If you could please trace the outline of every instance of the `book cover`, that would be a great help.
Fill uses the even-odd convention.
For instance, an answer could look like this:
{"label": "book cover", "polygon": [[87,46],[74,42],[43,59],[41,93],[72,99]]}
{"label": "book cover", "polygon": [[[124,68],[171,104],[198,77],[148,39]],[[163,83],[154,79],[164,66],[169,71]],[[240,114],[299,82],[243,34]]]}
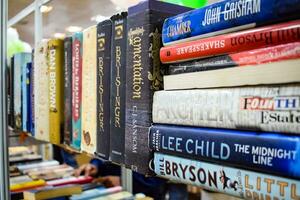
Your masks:
{"label": "book cover", "polygon": [[73,34],[72,39],[73,42],[72,47],[72,110],[72,137],[71,135],[72,141],[71,146],[76,149],[80,151],[81,141],[81,125],[82,97],[82,54],[83,36],[82,32],[78,32]]}
{"label": "book cover", "polygon": [[[31,66],[31,63],[31,58],[32,58],[31,54],[25,57],[28,57],[26,58],[25,59],[22,68],[22,84],[21,82],[22,90],[22,99],[21,97],[22,103],[22,131],[25,132],[29,132],[28,129],[28,125],[29,121],[28,117],[29,107],[29,87],[28,89],[29,83],[29,68],[28,66],[29,62]],[[31,67],[30,65],[30,69]]]}
{"label": "book cover", "polygon": [[172,75],[176,74],[203,71],[213,70],[231,67],[238,67],[250,65],[252,66],[261,64],[281,61],[285,60],[294,59],[300,58],[300,45],[299,41],[294,43],[291,43],[269,47],[251,50],[252,51],[244,51],[239,53],[235,53],[224,55],[208,58],[197,60],[180,63],[174,63],[170,64],[168,74]]}
{"label": "book cover", "polygon": [[296,20],[279,24],[267,26],[259,28],[233,33],[231,33],[214,37],[201,39],[195,41],[187,42],[162,48],[160,52],[160,58],[163,63],[169,63],[186,61],[191,60],[225,54],[250,50],[282,44],[293,42],[300,42],[300,20]]}
{"label": "book cover", "polygon": [[296,83],[300,82],[300,70],[299,72],[300,59],[291,59],[293,60],[288,60],[256,65],[251,65],[239,68],[229,68],[217,70],[187,73],[181,74],[171,75],[167,75],[163,77],[164,81],[164,90],[181,90],[194,89],[223,88],[230,87],[247,86],[268,85]]}
{"label": "book cover", "polygon": [[159,91],[154,94],[153,109],[153,123],[171,124],[204,127],[238,129],[253,130],[270,132],[293,133],[298,134],[300,131],[299,121],[300,105],[300,84],[294,84],[296,85],[246,87],[236,88],[191,90],[175,91]]}
{"label": "book cover", "polygon": [[32,93],[32,89],[33,89],[31,85],[32,84],[31,82],[32,66],[32,62],[28,63],[27,64],[26,69],[27,67],[26,74],[26,80],[27,100],[27,118],[26,123],[27,121],[26,128],[27,132],[30,133],[32,134],[30,135],[34,135],[33,130],[32,123],[33,125],[32,118],[32,106],[34,106],[31,100],[33,99],[31,97]]}
{"label": "book cover", "polygon": [[49,132],[49,80],[48,65],[47,58],[48,40],[43,40],[37,43],[34,59],[35,66],[34,69],[34,103],[35,101],[34,108],[35,112],[34,116],[35,128],[35,138],[39,140],[50,141]]}
{"label": "book cover", "polygon": [[82,189],[80,185],[68,185],[64,186],[54,187],[49,186],[37,189],[25,191],[23,197],[24,195],[24,199],[29,200],[36,200],[47,199],[51,199],[59,197],[63,197],[72,195],[76,194],[80,194],[82,191]]}
{"label": "book cover", "polygon": [[110,146],[110,94],[111,72],[111,54],[111,40],[112,24],[111,20],[105,20],[97,25],[97,145],[96,154],[102,158],[108,160],[109,156]]}
{"label": "book cover", "polygon": [[97,87],[96,89],[97,83],[97,26],[93,26],[83,31],[83,51],[82,74],[82,113],[81,115],[82,119],[81,146],[81,150],[82,150],[93,155],[96,151],[97,126]]}
{"label": "book cover", "polygon": [[89,200],[93,198],[100,197],[101,197],[115,193],[121,192],[122,191],[122,187],[121,186],[117,186],[110,188],[106,188],[102,186],[103,187],[100,187],[93,189],[82,192],[82,194],[78,195],[74,195],[70,197],[70,200]]}
{"label": "book cover", "polygon": [[171,156],[158,153],[154,153],[154,169],[156,174],[162,177],[188,184],[199,186],[205,189],[228,194],[242,198],[249,199],[255,199],[259,198],[270,199],[299,199],[300,191],[300,181],[271,175],[244,170],[237,168],[226,167],[221,165],[211,164],[209,163]]}
{"label": "book cover", "polygon": [[163,26],[163,34],[162,38],[164,45],[169,45],[195,39],[213,36],[245,29],[247,29],[268,24],[277,23],[281,21],[286,21],[299,18],[300,4],[300,0],[288,0],[284,1],[272,0],[233,0],[229,1],[223,1],[198,9],[172,17],[167,18]]}
{"label": "book cover", "polygon": [[50,39],[48,43],[48,50],[47,55],[48,59],[49,81],[49,121],[50,125],[49,128],[50,142],[53,144],[61,144],[61,136],[63,132],[63,124],[64,120],[63,109],[64,105],[63,104],[63,95],[64,89],[63,80],[63,76],[64,48],[64,44],[63,40],[57,39]]}
{"label": "book cover", "polygon": [[64,122],[64,126],[63,143],[69,145],[70,145],[72,140],[71,136],[72,132],[72,37],[68,37],[64,39],[64,115],[65,119]]}
{"label": "book cover", "polygon": [[23,102],[22,99],[24,98],[23,95],[24,90],[26,87],[25,81],[22,80],[25,79],[26,75],[26,66],[28,62],[30,62],[31,58],[31,54],[29,53],[18,53],[14,55],[13,84],[14,82],[13,88],[14,86],[13,93],[14,91],[13,97],[14,95],[14,125],[15,129],[23,131],[23,122],[22,124],[23,118],[23,108],[24,106],[27,110],[27,104],[23,106]]}
{"label": "book cover", "polygon": [[155,125],[150,129],[149,140],[149,146],[151,150],[162,153],[201,161],[216,162],[220,164],[230,166],[282,176],[298,179],[300,178],[300,171],[298,170],[300,166],[300,156],[298,153],[300,149],[300,137],[296,136],[286,135],[267,132],[255,132],[223,129],[203,128],[178,126],[164,125]]}
{"label": "book cover", "polygon": [[147,146],[148,130],[152,122],[151,109],[152,111],[152,97],[154,91],[162,89],[162,76],[165,68],[161,64],[159,57],[159,51],[162,45],[161,40],[161,31],[163,20],[167,17],[187,11],[187,8],[158,1],[146,1],[129,8],[127,23],[128,36],[127,43],[127,57],[126,80],[126,105],[125,150],[125,164],[133,170],[142,173],[148,173],[148,162],[150,158],[149,150]]}
{"label": "book cover", "polygon": [[125,120],[126,84],[126,68],[127,34],[127,13],[123,12],[123,13],[116,15],[111,18],[112,22],[112,36],[111,51],[112,56],[111,59],[111,88],[110,97],[111,101],[110,112],[111,113],[110,120],[110,160],[116,163],[124,164],[125,135]]}
{"label": "book cover", "polygon": [[92,182],[93,178],[89,176],[85,177],[86,176],[81,176],[77,177],[69,177],[55,180],[47,181],[47,185],[52,186],[61,186],[71,184],[84,184]]}

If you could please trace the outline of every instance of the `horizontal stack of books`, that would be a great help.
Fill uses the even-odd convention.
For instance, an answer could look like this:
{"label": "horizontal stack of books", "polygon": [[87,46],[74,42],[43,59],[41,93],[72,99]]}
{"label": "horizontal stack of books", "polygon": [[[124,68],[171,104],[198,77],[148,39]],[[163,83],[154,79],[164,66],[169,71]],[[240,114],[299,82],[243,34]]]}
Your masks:
{"label": "horizontal stack of books", "polygon": [[160,57],[162,62],[169,65],[168,75],[164,76],[164,91],[155,92],[153,99],[153,120],[155,124],[151,127],[149,135],[149,147],[154,153],[153,163],[156,174],[163,177],[185,183],[200,186],[208,190],[220,192],[247,199],[300,199],[300,97],[300,17],[299,13],[300,5],[298,0],[277,1],[273,0],[225,0],[211,5],[166,19],[163,26],[163,40],[164,46],[160,51]]}

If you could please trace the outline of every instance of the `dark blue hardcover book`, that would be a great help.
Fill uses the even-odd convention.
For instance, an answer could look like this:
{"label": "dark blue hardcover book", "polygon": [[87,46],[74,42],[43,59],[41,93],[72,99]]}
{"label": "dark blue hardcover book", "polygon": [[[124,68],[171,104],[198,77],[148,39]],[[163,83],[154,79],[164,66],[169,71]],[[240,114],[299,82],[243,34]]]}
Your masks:
{"label": "dark blue hardcover book", "polygon": [[300,177],[300,137],[293,135],[284,135],[283,134],[243,131],[224,129],[202,128],[160,125],[155,125],[151,127],[149,135],[149,146],[151,150],[167,154],[203,161],[216,162],[223,165],[227,165],[282,176],[299,179]]}
{"label": "dark blue hardcover book", "polygon": [[154,91],[162,89],[162,76],[166,68],[161,64],[159,56],[159,51],[162,45],[161,38],[161,32],[163,21],[168,17],[190,10],[189,8],[154,0],[144,1],[137,5],[129,8],[128,12],[127,27],[128,32],[127,45],[126,87],[126,115],[125,148],[125,164],[133,170],[143,174],[151,173],[148,168],[148,163],[151,157],[149,150],[147,146],[148,130],[152,123],[152,104]]}
{"label": "dark blue hardcover book", "polygon": [[107,20],[100,22],[97,26],[97,145],[96,154],[100,157],[108,160],[110,152],[110,98],[111,76],[111,56],[112,58],[111,52],[112,24],[111,20]]}
{"label": "dark blue hardcover book", "polygon": [[33,105],[31,100],[32,100],[31,96],[33,91],[32,90],[33,88],[31,86],[32,83],[31,82],[32,64],[32,62],[28,63],[27,64],[26,80],[27,94],[27,123],[26,128],[27,126],[27,132],[33,134],[32,121],[32,109]]}
{"label": "dark blue hardcover book", "polygon": [[166,20],[163,26],[163,41],[164,45],[169,45],[190,40],[213,36],[236,31],[255,27],[299,18],[300,16],[300,0],[226,0],[195,10],[166,19]]}
{"label": "dark blue hardcover book", "polygon": [[112,29],[111,52],[111,76],[110,99],[111,101],[110,112],[110,161],[120,164],[124,164],[125,132],[125,120],[126,84],[126,70],[127,36],[127,12],[123,12],[123,13],[115,15],[111,17],[112,23]]}

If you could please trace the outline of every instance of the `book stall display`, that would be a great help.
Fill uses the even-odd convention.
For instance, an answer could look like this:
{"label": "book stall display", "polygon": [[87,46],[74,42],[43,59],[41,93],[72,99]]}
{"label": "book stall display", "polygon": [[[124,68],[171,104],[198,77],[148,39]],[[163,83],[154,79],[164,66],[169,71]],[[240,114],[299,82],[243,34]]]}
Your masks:
{"label": "book stall display", "polygon": [[[8,65],[1,63],[4,88],[8,88],[0,102],[8,113],[1,121],[2,140],[0,161],[3,168],[1,184],[4,189],[0,196],[10,195],[14,199],[154,199],[141,194],[133,194],[133,174],[149,178],[155,177],[170,183],[174,182],[187,185],[191,192],[195,186],[200,199],[237,199],[260,200],[276,199],[295,200],[300,198],[300,0],[236,0],[208,1],[195,9],[181,5],[159,0],[143,0],[92,25],[61,38],[43,38],[41,6],[50,2],[46,0],[36,0],[25,9],[35,13],[34,46],[32,53],[21,52],[12,55]],[[115,164],[122,167],[121,186],[107,188],[102,183],[95,183],[94,177],[85,175],[75,176],[73,166],[61,163],[51,158],[45,160],[45,151],[38,146],[52,144],[65,151]],[[9,27],[18,22],[17,17],[7,22]],[[13,149],[7,150],[7,144],[3,145],[8,138]],[[7,20],[1,19],[2,26],[6,27]],[[38,147],[21,147],[21,143],[25,146],[34,144]],[[169,199],[171,195],[167,193],[164,199]],[[3,62],[6,56],[1,54]],[[3,1],[1,6],[8,6]]]}

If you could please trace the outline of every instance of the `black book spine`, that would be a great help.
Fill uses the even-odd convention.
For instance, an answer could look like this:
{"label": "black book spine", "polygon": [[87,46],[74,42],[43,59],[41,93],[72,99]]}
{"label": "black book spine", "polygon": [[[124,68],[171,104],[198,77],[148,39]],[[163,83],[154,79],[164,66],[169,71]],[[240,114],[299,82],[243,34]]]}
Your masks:
{"label": "black book spine", "polygon": [[195,72],[202,71],[206,71],[219,69],[237,66],[239,65],[229,56],[231,55],[220,55],[222,56],[217,56],[215,57],[192,61],[187,62],[170,64],[169,68],[169,72],[168,74],[172,75],[177,74]]}
{"label": "black book spine", "polygon": [[111,63],[111,40],[112,24],[111,20],[105,20],[97,25],[97,148],[96,152],[97,156],[108,160],[109,156],[110,142],[110,97]]}
{"label": "black book spine", "polygon": [[126,86],[126,61],[127,39],[127,13],[123,13],[112,17],[112,47],[111,74],[111,108],[110,145],[111,148],[110,153],[110,161],[120,164],[124,164],[125,133],[125,108],[126,92],[125,94]]}
{"label": "black book spine", "polygon": [[64,92],[64,118],[65,116],[64,125],[64,132],[62,140],[64,144],[70,145],[72,140],[71,136],[72,130],[72,37],[66,37],[64,41]]}
{"label": "black book spine", "polygon": [[11,60],[10,67],[8,69],[8,101],[8,109],[9,119],[8,123],[13,129],[14,127],[14,103],[13,92],[14,94],[13,87],[13,83],[14,63],[14,57],[12,57]]}
{"label": "black book spine", "polygon": [[171,15],[147,9],[145,12],[140,13],[128,16],[128,36],[127,65],[126,76],[127,80],[126,85],[126,131],[125,160],[125,164],[133,170],[143,174],[150,174],[148,164],[151,158],[147,143],[149,128],[152,123],[152,104],[154,91],[161,90],[163,87],[163,74],[165,74],[165,66],[162,66],[159,56],[159,52],[162,45],[161,38],[161,29],[164,19]]}

